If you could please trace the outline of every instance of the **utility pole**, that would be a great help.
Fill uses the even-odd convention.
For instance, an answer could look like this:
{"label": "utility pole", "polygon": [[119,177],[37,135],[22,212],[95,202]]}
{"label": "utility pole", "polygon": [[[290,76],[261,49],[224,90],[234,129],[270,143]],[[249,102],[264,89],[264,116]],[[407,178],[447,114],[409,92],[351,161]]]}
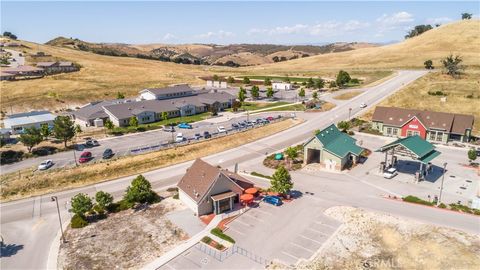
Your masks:
{"label": "utility pole", "polygon": [[348,120],[350,120],[352,108],[350,106],[349,111]]}
{"label": "utility pole", "polygon": [[52,195],[51,200],[56,202],[57,210],[60,226],[61,231],[62,235],[62,239],[63,243],[67,243],[66,242],[64,234],[63,227],[61,219],[60,211],[59,210],[58,198],[57,196],[53,196]]}
{"label": "utility pole", "polygon": [[443,165],[443,171],[441,185],[439,196],[437,204],[438,206],[441,203],[442,193],[443,192],[444,180],[446,169],[447,163],[446,161]]}

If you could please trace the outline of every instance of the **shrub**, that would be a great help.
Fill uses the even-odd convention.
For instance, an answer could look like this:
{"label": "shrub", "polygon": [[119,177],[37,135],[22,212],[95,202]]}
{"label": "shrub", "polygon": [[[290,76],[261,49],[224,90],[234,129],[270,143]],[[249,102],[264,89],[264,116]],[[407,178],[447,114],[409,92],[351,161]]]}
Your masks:
{"label": "shrub", "polygon": [[159,201],[159,197],[151,188],[151,184],[144,176],[140,175],[133,179],[130,186],[128,187],[124,196],[124,200],[129,202],[133,204],[134,202],[143,203],[153,203]]}
{"label": "shrub", "polygon": [[414,203],[425,205],[432,206],[435,204],[421,199],[417,197],[409,195],[401,199],[404,201]]}
{"label": "shrub", "polygon": [[80,215],[76,214],[72,217],[71,222],[71,227],[74,228],[82,228],[88,225],[88,222]]}
{"label": "shrub", "polygon": [[118,203],[118,210],[121,211],[127,210],[133,207],[134,205],[134,203],[126,201],[127,200],[120,200]]}
{"label": "shrub", "polygon": [[83,193],[79,193],[72,197],[71,202],[72,210],[75,214],[79,215],[83,215],[91,210],[93,206],[93,204],[90,197],[87,195]]}
{"label": "shrub", "polygon": [[444,208],[448,207],[443,203],[441,203],[437,206],[440,208],[446,209]]}
{"label": "shrub", "polygon": [[217,244],[216,247],[218,250],[221,250],[226,249],[224,248],[226,247],[221,244]]}
{"label": "shrub", "polygon": [[168,189],[167,187],[167,192],[178,192],[178,187],[169,187]]}
{"label": "shrub", "polygon": [[179,199],[179,195],[177,192],[173,197],[173,199]]}
{"label": "shrub", "polygon": [[203,242],[207,244],[210,244],[212,240],[210,237],[206,236],[205,236],[200,240]]}
{"label": "shrub", "polygon": [[234,244],[235,242],[235,240],[229,236],[223,233],[223,231],[219,228],[218,227],[213,229],[212,228],[211,233],[214,235],[224,240]]}

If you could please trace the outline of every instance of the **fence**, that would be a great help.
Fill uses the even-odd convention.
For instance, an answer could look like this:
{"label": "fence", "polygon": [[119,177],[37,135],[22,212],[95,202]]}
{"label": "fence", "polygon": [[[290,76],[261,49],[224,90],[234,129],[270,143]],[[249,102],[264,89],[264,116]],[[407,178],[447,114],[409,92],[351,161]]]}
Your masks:
{"label": "fence", "polygon": [[195,245],[195,248],[221,262],[222,262],[230,257],[235,254],[239,254],[259,264],[264,265],[269,265],[270,261],[262,257],[257,255],[252,252],[237,245],[233,245],[233,246],[224,251],[219,251],[205,244],[199,243]]}

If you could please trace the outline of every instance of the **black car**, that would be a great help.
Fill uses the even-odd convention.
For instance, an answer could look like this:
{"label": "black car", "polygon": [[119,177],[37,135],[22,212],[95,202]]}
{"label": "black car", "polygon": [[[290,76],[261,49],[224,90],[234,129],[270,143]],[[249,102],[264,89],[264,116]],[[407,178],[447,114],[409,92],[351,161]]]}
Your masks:
{"label": "black car", "polygon": [[107,148],[103,153],[102,157],[103,159],[107,159],[111,158],[114,154],[112,150],[113,149]]}
{"label": "black car", "polygon": [[207,139],[211,138],[212,137],[210,133],[207,131],[206,130],[203,134],[204,138]]}
{"label": "black car", "polygon": [[243,122],[239,122],[238,125],[242,128],[246,127],[246,124]]}
{"label": "black car", "polygon": [[201,134],[200,133],[196,133],[194,136],[195,140],[199,140],[201,138]]}
{"label": "black car", "polygon": [[235,123],[233,123],[231,124],[231,125],[233,129],[237,129],[241,127],[237,124]]}

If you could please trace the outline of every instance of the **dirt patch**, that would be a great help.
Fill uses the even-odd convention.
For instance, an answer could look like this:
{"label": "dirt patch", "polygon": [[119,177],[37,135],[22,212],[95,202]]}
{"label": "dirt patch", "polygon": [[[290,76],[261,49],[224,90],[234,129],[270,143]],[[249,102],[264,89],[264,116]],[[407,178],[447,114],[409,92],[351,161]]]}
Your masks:
{"label": "dirt patch", "polygon": [[348,92],[334,96],[333,99],[340,100],[348,100],[361,94],[362,93],[364,93],[361,91],[350,91],[352,92]]}
{"label": "dirt patch", "polygon": [[151,206],[146,210],[137,211],[133,210],[127,210],[116,214],[112,214],[107,218],[80,229],[67,229],[66,234],[67,244],[61,244],[58,260],[58,269],[113,269],[117,268],[124,269],[137,269],[157,258],[177,245],[187,237],[186,233],[172,224],[166,217],[166,213],[184,207],[176,200],[170,198]]}
{"label": "dirt patch", "polygon": [[30,169],[3,175],[0,178],[0,184],[2,184],[1,195],[2,201],[22,198],[86,185],[110,180],[126,176],[137,174],[206,156],[214,153],[218,153],[277,133],[299,124],[303,120],[295,120],[289,119],[283,121],[232,135],[227,136],[208,141],[188,145],[176,148],[132,156],[128,156],[115,160],[90,164],[71,168],[66,168],[51,170],[44,172],[34,172]]}
{"label": "dirt patch", "polygon": [[344,222],[337,233],[324,245],[313,261],[300,264],[297,268],[304,269],[480,269],[480,236],[446,228],[429,225],[414,221],[395,217],[385,214],[371,212],[351,207],[334,207],[326,210],[327,215]]}

